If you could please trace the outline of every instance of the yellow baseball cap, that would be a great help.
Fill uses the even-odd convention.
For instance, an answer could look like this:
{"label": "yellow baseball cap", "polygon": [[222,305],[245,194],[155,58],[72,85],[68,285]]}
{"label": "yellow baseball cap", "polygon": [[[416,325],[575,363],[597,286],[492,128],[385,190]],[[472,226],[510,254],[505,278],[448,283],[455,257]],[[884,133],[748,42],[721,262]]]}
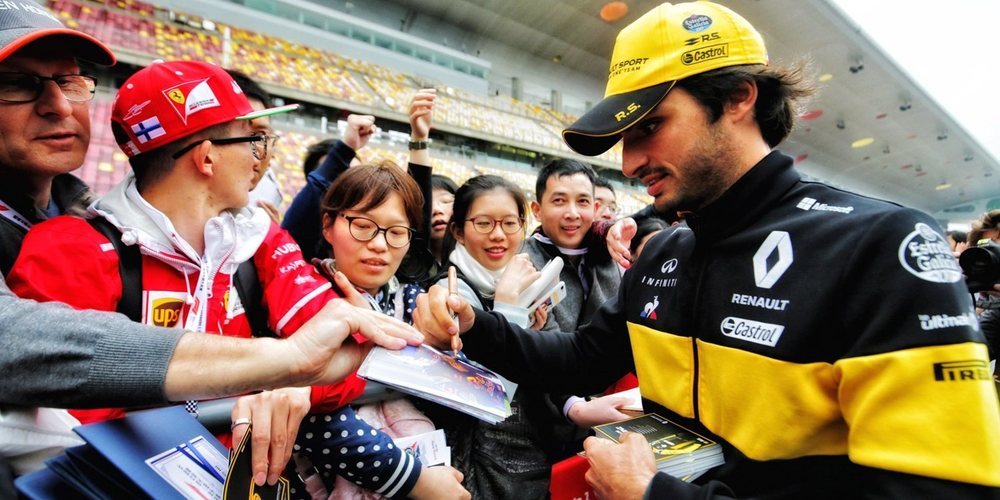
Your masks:
{"label": "yellow baseball cap", "polygon": [[583,155],[594,156],[605,152],[620,140],[622,132],[634,124],[658,105],[678,80],[719,68],[738,65],[769,63],[767,53],[762,36],[742,17],[726,7],[707,1],[676,4],[664,3],[644,15],[622,30],[618,35],[611,60],[605,98],[562,132],[563,138],[571,149]]}

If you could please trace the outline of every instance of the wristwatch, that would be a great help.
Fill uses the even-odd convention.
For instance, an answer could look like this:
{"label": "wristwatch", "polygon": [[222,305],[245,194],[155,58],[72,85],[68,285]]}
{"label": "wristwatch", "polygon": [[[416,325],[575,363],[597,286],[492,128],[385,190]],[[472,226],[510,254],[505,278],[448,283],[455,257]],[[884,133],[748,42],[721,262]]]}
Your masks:
{"label": "wristwatch", "polygon": [[428,148],[428,143],[425,139],[424,141],[409,141],[408,146],[409,150],[423,150]]}

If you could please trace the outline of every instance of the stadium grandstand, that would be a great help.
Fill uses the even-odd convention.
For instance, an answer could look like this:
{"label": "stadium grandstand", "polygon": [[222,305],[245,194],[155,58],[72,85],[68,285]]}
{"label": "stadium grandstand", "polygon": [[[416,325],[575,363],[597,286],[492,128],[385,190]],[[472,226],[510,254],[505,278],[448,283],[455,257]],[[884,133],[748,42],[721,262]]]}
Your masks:
{"label": "stadium grandstand", "polygon": [[[281,185],[286,206],[304,182],[300,159],[307,146],[328,137],[339,137],[348,111],[375,114],[382,129],[360,156],[363,161],[391,160],[402,165],[406,160],[405,108],[414,91],[429,86],[439,89],[433,149],[435,171],[460,183],[474,175],[490,173],[508,176],[533,197],[536,170],[553,156],[579,158],[566,147],[560,136],[561,129],[576,119],[573,115],[501,95],[489,96],[428,78],[411,76],[385,66],[299,43],[273,34],[225,24],[222,9],[215,19],[161,5],[133,0],[98,1],[80,0],[53,0],[48,5],[67,25],[108,41],[122,60],[110,73],[99,78],[101,85],[93,110],[93,138],[86,162],[77,174],[101,194],[120,180],[128,168],[126,156],[118,150],[110,130],[109,110],[116,82],[121,82],[144,62],[155,60],[205,60],[252,75],[281,101],[303,103],[300,113],[279,118],[274,124],[282,138],[272,165]],[[601,157],[585,159],[616,182],[621,213],[632,213],[651,201],[640,187],[627,186],[614,166],[620,163],[620,145]]]}
{"label": "stadium grandstand", "polygon": [[[201,59],[250,74],[281,101],[303,103],[301,111],[276,123],[284,137],[280,161],[273,163],[288,198],[303,181],[296,160],[302,147],[325,137],[338,137],[338,124],[350,113],[373,114],[384,131],[361,158],[405,158],[405,107],[416,88],[433,87],[439,90],[432,139],[436,170],[459,180],[487,171],[507,173],[524,182],[551,158],[576,158],[590,163],[618,189],[622,214],[649,203],[643,188],[620,175],[621,145],[596,158],[581,157],[570,151],[561,140],[560,131],[600,97],[603,81],[592,69],[605,64],[618,24],[598,19],[599,1],[543,7],[520,1],[513,5],[484,5],[474,2],[387,0],[318,2],[306,0],[155,0],[52,0],[48,4],[66,24],[110,42],[121,61],[113,70],[99,70],[103,106],[128,74],[155,59]],[[995,158],[914,80],[872,42],[831,0],[802,1],[789,11],[778,3],[732,0],[733,5],[760,26],[796,24],[796,30],[770,44],[771,57],[786,61],[810,54],[824,91],[800,119],[804,122],[782,145],[807,176],[844,188],[926,210],[944,224],[967,219],[968,214],[1000,206],[991,178],[1000,168]],[[97,140],[80,175],[101,193],[119,177],[125,163],[104,130],[106,111],[96,110]],[[545,18],[561,8],[574,10],[565,19]],[[634,19],[642,4],[618,23]],[[521,185],[531,195],[531,183]]]}

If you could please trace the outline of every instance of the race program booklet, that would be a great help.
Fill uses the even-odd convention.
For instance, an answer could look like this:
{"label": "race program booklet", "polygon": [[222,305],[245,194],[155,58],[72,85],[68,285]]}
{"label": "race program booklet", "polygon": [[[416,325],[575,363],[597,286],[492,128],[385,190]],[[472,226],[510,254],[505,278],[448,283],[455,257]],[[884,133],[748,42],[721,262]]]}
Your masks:
{"label": "race program booklet", "polygon": [[655,413],[651,413],[633,418],[593,427],[597,436],[619,442],[619,436],[625,432],[634,432],[643,435],[649,443],[654,453],[658,470],[680,478],[699,475],[706,470],[724,463],[721,446],[713,440],[702,436]]}
{"label": "race program booklet", "polygon": [[511,415],[510,400],[514,390],[509,390],[501,376],[486,368],[460,357],[454,357],[426,345],[407,346],[399,350],[389,350],[378,346],[372,349],[358,371],[360,377],[384,384],[399,391],[419,397],[476,417],[490,423],[497,423]]}

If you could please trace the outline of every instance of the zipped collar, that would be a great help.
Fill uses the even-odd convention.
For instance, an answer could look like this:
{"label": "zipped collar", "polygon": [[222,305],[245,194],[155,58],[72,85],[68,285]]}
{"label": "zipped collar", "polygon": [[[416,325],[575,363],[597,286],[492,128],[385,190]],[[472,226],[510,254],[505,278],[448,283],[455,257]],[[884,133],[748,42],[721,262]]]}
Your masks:
{"label": "zipped collar", "polygon": [[747,227],[759,220],[762,215],[770,210],[802,177],[793,168],[793,158],[775,150],[768,154],[756,164],[715,201],[703,208],[686,216],[685,220],[695,235],[699,245],[714,243]]}
{"label": "zipped collar", "polygon": [[205,251],[199,255],[176,231],[168,217],[145,201],[137,191],[134,176],[130,174],[107,194],[90,206],[91,215],[104,217],[122,232],[122,241],[127,245],[138,244],[142,253],[160,260],[185,273],[202,270],[206,258],[217,266],[223,266],[222,272],[232,274],[238,265],[252,257],[268,234],[271,221],[264,210],[254,207],[226,211],[206,222],[204,231],[205,239]]}

